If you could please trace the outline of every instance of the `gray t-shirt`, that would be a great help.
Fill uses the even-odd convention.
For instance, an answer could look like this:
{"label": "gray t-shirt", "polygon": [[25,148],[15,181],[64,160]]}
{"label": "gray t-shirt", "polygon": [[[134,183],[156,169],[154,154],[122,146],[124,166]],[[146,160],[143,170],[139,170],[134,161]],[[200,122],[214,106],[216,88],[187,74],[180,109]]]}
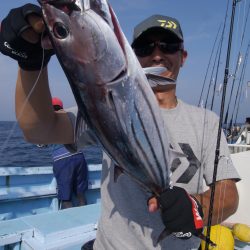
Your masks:
{"label": "gray t-shirt", "polygon": [[[204,192],[204,187],[210,185],[212,182],[215,154],[215,150],[217,141],[218,125],[219,120],[216,114],[210,111],[190,105],[178,100],[178,104],[176,108],[172,109],[161,109],[171,144],[175,150],[183,152],[187,157],[176,159],[171,166],[172,174],[171,179],[175,185],[185,188],[190,194],[195,194]],[[239,179],[238,174],[233,165],[224,133],[222,133],[220,145],[220,154],[217,175],[217,180],[230,179]]]}
{"label": "gray t-shirt", "polygon": [[[188,240],[180,240],[172,236],[167,237],[156,246],[156,242],[164,227],[161,220],[159,212],[153,213],[148,213],[147,202],[149,195],[138,186],[139,185],[125,175],[121,175],[115,183],[114,180],[114,165],[110,158],[104,152],[103,161],[101,195],[101,216],[98,225],[97,237],[94,246],[94,250],[135,250],[158,249],[185,250],[198,248],[200,240],[194,236]],[[162,109],[163,116],[171,144],[174,149],[182,152],[187,155],[187,158],[180,158],[174,160],[171,167],[172,173],[171,179],[174,185],[180,186],[186,189],[191,194],[198,193],[202,193],[206,185],[205,184],[209,185],[212,181],[215,148],[217,135],[218,123],[218,117],[212,112],[186,104],[179,100],[176,108],[170,110]],[[221,155],[218,168],[218,175],[217,180],[221,180],[231,178],[238,179],[239,176],[232,163],[225,138],[222,135],[221,146]],[[89,132],[83,122],[77,124],[81,124],[77,129],[76,144],[83,146],[83,138],[90,143],[94,143],[95,140],[93,135],[87,136]],[[71,119],[75,119],[74,112],[70,114]],[[85,131],[82,134],[78,131]]]}

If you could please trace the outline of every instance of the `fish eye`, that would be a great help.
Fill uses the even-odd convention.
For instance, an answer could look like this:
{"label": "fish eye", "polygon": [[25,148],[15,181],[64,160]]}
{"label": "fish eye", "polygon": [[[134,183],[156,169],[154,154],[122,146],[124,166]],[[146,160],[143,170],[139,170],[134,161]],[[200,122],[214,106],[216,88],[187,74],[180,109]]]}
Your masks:
{"label": "fish eye", "polygon": [[56,22],[58,23],[55,23],[53,30],[54,35],[59,39],[63,39],[67,37],[69,33],[69,32],[66,26],[62,23]]}

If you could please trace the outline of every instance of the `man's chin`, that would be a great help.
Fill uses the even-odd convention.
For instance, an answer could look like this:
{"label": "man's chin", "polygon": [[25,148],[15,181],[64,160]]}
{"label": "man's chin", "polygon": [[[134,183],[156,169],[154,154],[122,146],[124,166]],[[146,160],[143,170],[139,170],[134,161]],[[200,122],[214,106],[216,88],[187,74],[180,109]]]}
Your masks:
{"label": "man's chin", "polygon": [[152,88],[153,92],[166,92],[170,91],[174,89],[176,89],[176,84],[170,84],[166,85],[162,86],[164,85],[157,85],[157,86]]}

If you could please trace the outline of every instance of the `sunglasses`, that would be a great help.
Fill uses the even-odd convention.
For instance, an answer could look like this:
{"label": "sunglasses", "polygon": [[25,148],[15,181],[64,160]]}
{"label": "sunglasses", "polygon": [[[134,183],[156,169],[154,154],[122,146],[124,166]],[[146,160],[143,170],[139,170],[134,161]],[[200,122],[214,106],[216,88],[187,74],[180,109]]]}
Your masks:
{"label": "sunglasses", "polygon": [[137,56],[142,57],[150,56],[153,52],[156,47],[162,52],[165,54],[173,54],[180,50],[183,50],[183,44],[181,43],[169,43],[162,41],[157,41],[153,42],[140,44],[138,44],[133,47],[134,51]]}

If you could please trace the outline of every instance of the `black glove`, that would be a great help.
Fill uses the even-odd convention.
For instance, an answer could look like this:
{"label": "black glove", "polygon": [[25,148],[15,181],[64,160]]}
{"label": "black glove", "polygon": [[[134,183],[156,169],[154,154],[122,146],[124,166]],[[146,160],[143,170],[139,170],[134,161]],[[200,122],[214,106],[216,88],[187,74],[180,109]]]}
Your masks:
{"label": "black glove", "polygon": [[[42,16],[41,8],[35,5],[31,4],[27,4],[23,6],[11,10],[5,19],[4,18],[1,24],[0,39],[0,51],[4,54],[18,61],[20,67],[25,70],[39,70],[42,66],[43,50],[41,46],[41,38],[38,43],[34,44],[27,41],[22,38],[21,33],[25,30],[31,27],[26,19],[29,14],[35,14],[39,16]],[[54,54],[53,50],[44,50],[44,59],[43,68],[47,65],[50,59],[50,56]]]}
{"label": "black glove", "polygon": [[176,237],[184,239],[189,239],[192,235],[199,236],[202,232],[203,226],[203,222],[202,220],[203,214],[201,206],[195,198],[191,196],[182,188],[174,186],[174,187],[166,189],[158,198],[159,203],[161,208],[161,213],[162,219],[167,231],[175,234]]}

